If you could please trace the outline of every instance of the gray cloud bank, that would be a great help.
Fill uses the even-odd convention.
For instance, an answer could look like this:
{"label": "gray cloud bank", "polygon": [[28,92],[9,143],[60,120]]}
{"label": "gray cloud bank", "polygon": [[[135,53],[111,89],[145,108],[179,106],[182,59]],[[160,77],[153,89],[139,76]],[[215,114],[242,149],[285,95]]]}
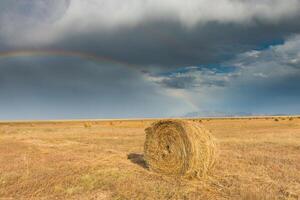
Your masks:
{"label": "gray cloud bank", "polygon": [[207,111],[227,113],[243,112],[250,113],[299,113],[300,81],[299,69],[300,31],[300,0],[294,0],[185,0],[126,0],[122,1],[111,0],[4,0],[0,2],[0,52],[6,52],[22,50],[56,50],[82,52],[93,55],[107,57],[133,67],[132,68],[110,63],[97,63],[82,59],[71,57],[40,56],[0,58],[0,107],[4,114],[0,118],[30,118],[139,117],[173,116],[195,111]]}

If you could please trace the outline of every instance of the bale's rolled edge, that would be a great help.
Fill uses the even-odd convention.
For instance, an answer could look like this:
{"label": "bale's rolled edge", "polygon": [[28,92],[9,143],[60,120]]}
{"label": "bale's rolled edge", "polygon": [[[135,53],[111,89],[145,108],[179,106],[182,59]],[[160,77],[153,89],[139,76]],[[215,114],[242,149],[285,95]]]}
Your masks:
{"label": "bale's rolled edge", "polygon": [[210,132],[206,128],[199,124],[191,121],[177,120],[161,120],[154,123],[149,127],[145,129],[146,134],[146,138],[144,146],[144,154],[145,160],[150,170],[167,175],[171,175],[189,177],[195,177],[202,178],[207,176],[207,175],[214,166],[216,154],[216,148],[215,141]]}

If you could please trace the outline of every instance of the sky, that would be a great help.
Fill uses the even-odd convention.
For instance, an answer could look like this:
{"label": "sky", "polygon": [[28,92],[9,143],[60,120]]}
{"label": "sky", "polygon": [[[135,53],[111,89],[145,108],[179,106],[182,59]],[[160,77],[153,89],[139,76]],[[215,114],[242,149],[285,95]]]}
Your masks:
{"label": "sky", "polygon": [[88,119],[119,118],[141,118],[195,116],[267,115],[285,114],[294,115],[300,113],[300,0],[159,0],[22,0],[0,0],[0,120]]}

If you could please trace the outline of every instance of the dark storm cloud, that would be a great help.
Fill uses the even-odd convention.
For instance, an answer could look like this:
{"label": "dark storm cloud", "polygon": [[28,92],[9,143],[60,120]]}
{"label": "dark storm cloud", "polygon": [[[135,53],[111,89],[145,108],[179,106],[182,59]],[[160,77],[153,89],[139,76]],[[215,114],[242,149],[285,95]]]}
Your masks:
{"label": "dark storm cloud", "polygon": [[[171,68],[203,64],[217,63],[233,58],[236,54],[271,44],[277,41],[283,41],[285,37],[300,32],[300,1],[292,0],[284,2],[275,0],[263,1],[231,1],[225,0],[218,2],[222,9],[218,10],[211,1],[190,1],[190,7],[179,1],[168,1],[159,4],[156,0],[147,2],[130,0],[121,3],[113,0],[109,3],[105,1],[96,2],[89,0],[85,2],[74,0],[69,2],[65,1],[57,1],[65,3],[64,15],[56,11],[57,2],[51,3],[52,7],[39,23],[31,23],[26,27],[22,26],[23,21],[19,22],[17,17],[13,26],[2,23],[7,32],[2,34],[2,40],[13,48],[61,49],[87,52],[102,56],[106,56],[132,64],[146,66],[156,66]],[[50,23],[44,20],[57,15],[57,21]],[[40,4],[49,4],[49,0],[39,0]],[[34,18],[38,18],[39,14],[26,13]]]}
{"label": "dark storm cloud", "polygon": [[263,43],[271,44],[276,40],[282,39],[300,31],[300,20],[290,20],[275,25],[259,24],[259,23],[252,26],[247,26],[212,23],[197,27],[192,30],[187,31],[178,24],[167,23],[147,24],[128,30],[119,30],[118,32],[103,36],[99,33],[88,34],[84,36],[80,35],[76,35],[65,39],[59,44],[59,48],[67,48],[87,51],[91,51],[96,54],[108,56],[120,60],[139,65],[150,65],[161,66],[170,68],[195,65],[203,64],[218,63],[228,59],[233,58],[236,54],[256,48],[260,48]]}
{"label": "dark storm cloud", "polygon": [[288,36],[300,32],[300,22],[295,16],[294,20],[282,21],[276,24],[257,23],[249,26],[236,24],[230,24],[210,23],[196,27],[191,30],[187,30],[177,23],[172,23],[168,22],[162,23],[147,23],[131,28],[121,28],[117,31],[113,32],[108,32],[94,31],[82,33],[69,33],[61,38],[56,42],[50,44],[39,46],[28,44],[20,48],[56,49],[73,50],[114,58],[112,59],[123,61],[133,65],[140,65],[141,68],[149,68],[149,66],[168,68],[172,68],[202,64],[219,63],[232,58],[237,54],[256,48],[262,48],[262,45],[267,46],[275,41],[282,41]]}
{"label": "dark storm cloud", "polygon": [[89,61],[85,61],[75,58],[60,58],[50,56],[46,57],[29,57],[0,59],[0,108],[1,110],[0,119],[26,119],[73,118],[104,118],[133,117],[152,117],[160,115],[164,112],[170,114],[177,115],[183,112],[181,109],[172,111],[173,106],[181,106],[186,108],[185,103],[175,98],[169,98],[168,94],[164,92],[152,84],[143,80],[142,75],[133,70],[109,63],[96,63]]}

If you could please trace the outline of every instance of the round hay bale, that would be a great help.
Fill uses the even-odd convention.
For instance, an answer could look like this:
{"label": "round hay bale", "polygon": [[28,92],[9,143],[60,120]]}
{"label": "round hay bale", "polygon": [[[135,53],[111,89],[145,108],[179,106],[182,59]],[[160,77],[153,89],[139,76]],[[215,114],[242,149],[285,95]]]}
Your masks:
{"label": "round hay bale", "polygon": [[152,126],[146,129],[146,140],[144,146],[144,157],[149,169],[162,174],[179,176],[204,178],[205,177],[214,164],[215,160],[216,149],[214,141],[209,131],[199,124],[191,121],[173,120],[162,120],[152,124]]}

